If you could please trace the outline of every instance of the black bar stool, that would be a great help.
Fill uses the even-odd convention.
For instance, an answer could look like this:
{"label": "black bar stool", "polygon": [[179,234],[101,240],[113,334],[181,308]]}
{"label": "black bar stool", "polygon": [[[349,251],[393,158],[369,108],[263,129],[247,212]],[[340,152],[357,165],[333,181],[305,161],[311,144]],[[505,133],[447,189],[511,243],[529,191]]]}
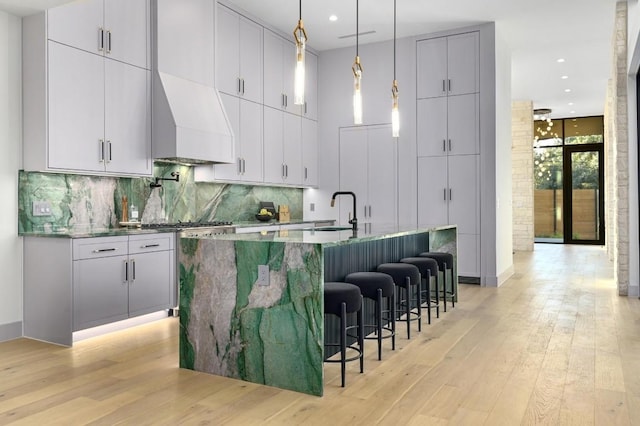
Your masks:
{"label": "black bar stool", "polygon": [[433,259],[425,257],[408,257],[400,260],[401,263],[406,263],[414,265],[419,269],[421,277],[424,283],[422,288],[424,296],[422,298],[426,303],[428,323],[431,324],[431,309],[435,309],[436,311],[437,318],[439,318],[439,301],[437,279],[436,282],[435,300],[431,291],[431,277],[437,276],[438,272],[438,263]]}
{"label": "black bar stool", "polygon": [[[410,325],[411,321],[418,321],[418,331],[421,331],[421,317],[422,313],[421,308],[421,295],[422,291],[421,286],[420,272],[416,266],[404,263],[386,263],[378,266],[377,271],[387,274],[391,276],[396,286],[404,290],[404,298],[400,297],[397,301],[400,307],[404,308],[404,312],[406,316],[405,320],[399,319],[398,320],[407,322],[407,338],[410,339]],[[416,288],[415,298],[412,297],[412,290]],[[414,307],[417,309],[417,312],[412,311]],[[413,300],[416,306],[411,305]],[[400,295],[402,290],[396,294]]]}
{"label": "black bar stool", "polygon": [[[454,258],[452,254],[443,252],[424,252],[419,254],[420,257],[424,257],[431,258],[437,261],[439,269],[443,274],[443,292],[444,312],[447,312],[447,298],[451,299],[452,307],[455,307],[455,300],[456,296],[455,292],[453,271],[454,263]],[[447,271],[450,271],[451,283],[451,290],[447,290]]]}
{"label": "black bar stool", "polygon": [[[365,324],[364,328],[371,328],[375,329],[375,336],[370,336],[366,335],[364,339],[376,339],[378,342],[378,359],[382,360],[382,339],[392,338],[392,350],[395,350],[395,324],[396,314],[395,285],[392,277],[386,274],[378,272],[356,272],[350,274],[345,277],[346,282],[358,286],[363,297],[375,301],[375,324]],[[383,309],[383,298],[386,298],[386,309]],[[383,337],[383,329],[388,332]]]}
{"label": "black bar stool", "polygon": [[[325,347],[340,347],[340,359],[336,360],[324,359],[325,362],[341,362],[341,383],[343,388],[345,385],[345,378],[346,362],[360,360],[360,373],[363,373],[364,361],[364,332],[363,321],[362,298],[359,287],[355,285],[343,282],[324,282],[324,313],[336,315],[340,318],[340,339],[339,343],[325,343]],[[358,346],[347,344],[348,331],[352,329],[357,329],[357,336],[349,335],[349,337],[356,337]],[[347,314],[357,313],[357,326],[347,326]],[[354,350],[356,354],[348,359],[346,356],[346,348]]]}

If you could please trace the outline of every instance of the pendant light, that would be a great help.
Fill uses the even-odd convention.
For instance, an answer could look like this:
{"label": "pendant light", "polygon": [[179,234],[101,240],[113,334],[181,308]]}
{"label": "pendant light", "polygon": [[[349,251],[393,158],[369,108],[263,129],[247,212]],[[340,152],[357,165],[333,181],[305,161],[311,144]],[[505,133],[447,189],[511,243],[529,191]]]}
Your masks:
{"label": "pendant light", "polygon": [[362,123],[362,114],[363,116],[362,107],[361,84],[362,71],[363,71],[358,53],[359,45],[359,7],[358,0],[356,0],[356,55],[354,63],[352,66],[352,70],[354,75],[354,89],[353,102],[354,124],[358,125]]}
{"label": "pendant light", "polygon": [[303,24],[301,8],[302,0],[299,0],[299,18],[297,27],[293,31],[296,47],[296,64],[294,78],[294,104],[299,105],[304,105],[305,77],[305,47],[307,40],[307,35]]}
{"label": "pendant light", "polygon": [[392,113],[391,117],[392,127],[392,137],[397,138],[399,137],[399,128],[400,124],[399,121],[398,98],[398,84],[396,78],[396,21],[397,23],[396,14],[396,0],[394,0],[394,28],[393,51],[393,80],[391,92],[392,92]]}

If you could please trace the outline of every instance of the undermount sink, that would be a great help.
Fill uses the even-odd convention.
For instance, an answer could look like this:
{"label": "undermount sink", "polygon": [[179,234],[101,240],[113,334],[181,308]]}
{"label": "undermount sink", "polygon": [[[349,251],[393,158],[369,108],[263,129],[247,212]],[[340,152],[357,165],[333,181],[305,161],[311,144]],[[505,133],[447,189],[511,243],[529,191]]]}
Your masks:
{"label": "undermount sink", "polygon": [[354,229],[350,226],[326,226],[322,227],[311,228],[308,230],[319,231],[335,231],[350,230]]}

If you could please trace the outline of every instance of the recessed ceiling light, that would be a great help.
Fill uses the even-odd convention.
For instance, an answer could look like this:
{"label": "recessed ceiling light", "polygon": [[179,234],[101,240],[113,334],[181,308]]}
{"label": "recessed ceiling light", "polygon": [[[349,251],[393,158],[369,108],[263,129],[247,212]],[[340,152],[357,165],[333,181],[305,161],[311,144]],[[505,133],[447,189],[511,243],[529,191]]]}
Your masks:
{"label": "recessed ceiling light", "polygon": [[577,111],[573,110],[569,112],[572,114],[575,114],[576,112]]}
{"label": "recessed ceiling light", "polygon": [[575,104],[573,102],[569,102],[568,104],[569,106],[573,106]]}
{"label": "recessed ceiling light", "polygon": [[564,75],[560,77],[562,78],[560,79],[566,79],[570,78],[566,75]]}
{"label": "recessed ceiling light", "polygon": [[334,22],[338,20],[338,17],[334,14],[333,14],[329,16],[329,20],[332,22]]}
{"label": "recessed ceiling light", "polygon": [[564,91],[568,93],[569,92],[571,92],[571,89],[565,89]]}
{"label": "recessed ceiling light", "polygon": [[561,63],[565,62],[565,59],[564,58],[561,58],[557,59],[558,64],[559,63]]}

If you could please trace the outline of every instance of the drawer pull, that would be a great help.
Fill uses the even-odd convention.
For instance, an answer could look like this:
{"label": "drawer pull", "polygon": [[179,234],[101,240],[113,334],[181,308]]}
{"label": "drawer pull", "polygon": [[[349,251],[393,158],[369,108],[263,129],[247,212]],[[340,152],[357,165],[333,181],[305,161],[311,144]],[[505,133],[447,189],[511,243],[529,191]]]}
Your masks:
{"label": "drawer pull", "polygon": [[142,245],[140,248],[144,249],[145,248],[159,247],[161,245],[158,243],[154,243],[156,244],[152,244]]}
{"label": "drawer pull", "polygon": [[118,249],[116,248],[108,248],[106,249],[97,249],[93,250],[93,253],[97,253],[108,252],[115,251]]}

